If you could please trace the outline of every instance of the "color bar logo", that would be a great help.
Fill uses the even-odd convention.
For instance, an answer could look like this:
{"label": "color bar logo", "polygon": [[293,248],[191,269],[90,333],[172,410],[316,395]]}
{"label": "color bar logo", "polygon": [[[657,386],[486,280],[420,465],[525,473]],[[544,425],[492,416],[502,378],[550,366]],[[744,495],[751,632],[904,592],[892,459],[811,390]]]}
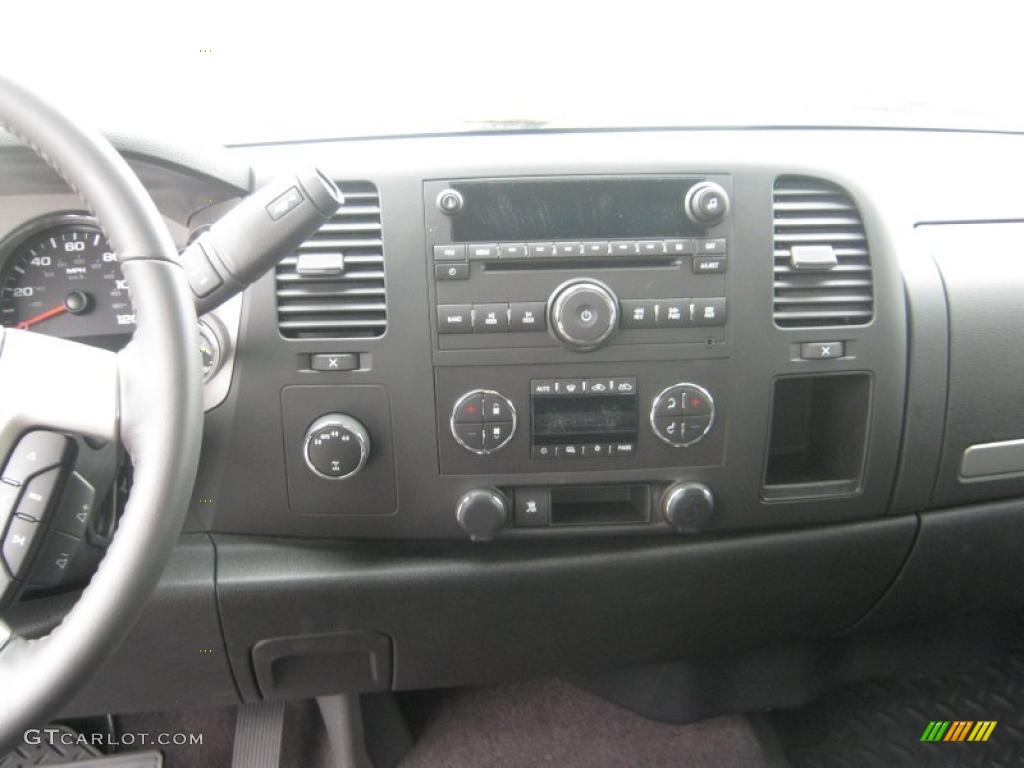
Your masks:
{"label": "color bar logo", "polygon": [[988,741],[998,721],[930,721],[921,737],[921,742],[936,742],[940,741],[953,742],[983,742]]}

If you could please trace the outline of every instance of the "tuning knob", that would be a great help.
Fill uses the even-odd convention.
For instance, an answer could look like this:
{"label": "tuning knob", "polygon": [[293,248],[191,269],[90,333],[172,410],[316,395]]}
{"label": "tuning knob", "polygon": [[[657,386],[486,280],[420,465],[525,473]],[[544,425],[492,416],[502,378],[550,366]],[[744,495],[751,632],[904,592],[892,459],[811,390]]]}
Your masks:
{"label": "tuning knob", "polygon": [[730,206],[728,194],[719,184],[712,182],[701,182],[690,188],[685,197],[684,204],[684,209],[687,216],[696,223],[704,225],[714,224],[722,220],[728,211]]}
{"label": "tuning knob", "polygon": [[703,529],[714,513],[714,498],[710,489],[703,484],[692,482],[678,482],[667,488],[662,497],[662,513],[667,523],[680,532],[695,532]]}
{"label": "tuning knob", "polygon": [[508,519],[508,503],[503,495],[492,489],[478,489],[467,492],[460,500],[456,509],[457,521],[473,541],[488,541],[494,538],[506,524]]}
{"label": "tuning knob", "polygon": [[313,473],[323,478],[337,480],[348,478],[356,474],[362,469],[369,457],[371,444],[368,432],[358,420],[345,414],[333,413],[317,419],[308,429],[304,439],[303,454],[307,465]]}
{"label": "tuning knob", "polygon": [[619,307],[617,298],[609,287],[597,281],[584,279],[570,281],[557,288],[549,301],[550,326],[556,337],[571,348],[581,351],[587,351],[601,345],[617,327]]}

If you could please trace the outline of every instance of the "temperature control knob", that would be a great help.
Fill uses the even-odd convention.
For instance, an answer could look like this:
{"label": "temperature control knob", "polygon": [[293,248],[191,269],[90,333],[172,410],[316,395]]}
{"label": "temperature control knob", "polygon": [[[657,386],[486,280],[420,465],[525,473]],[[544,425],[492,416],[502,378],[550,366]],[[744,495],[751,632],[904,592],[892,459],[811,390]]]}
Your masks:
{"label": "temperature control knob", "polygon": [[327,479],[344,479],[353,476],[363,468],[369,457],[371,444],[368,432],[358,420],[345,414],[333,413],[321,417],[312,424],[305,435],[303,453],[307,465],[314,474]]}
{"label": "temperature control knob", "polygon": [[680,532],[695,532],[703,529],[714,513],[714,498],[709,488],[701,483],[691,482],[678,482],[667,488],[662,497],[662,512],[667,523]]}
{"label": "temperature control knob", "polygon": [[687,193],[684,202],[685,213],[693,222],[704,225],[710,225],[721,221],[729,210],[729,198],[724,188],[713,182],[701,182],[692,187]]}
{"label": "temperature control knob", "polygon": [[468,492],[461,497],[456,509],[458,523],[466,532],[472,541],[487,541],[493,539],[508,522],[508,502],[502,494],[492,489],[477,489]]}
{"label": "temperature control knob", "polygon": [[583,279],[568,282],[556,289],[549,302],[550,326],[556,337],[568,346],[579,351],[587,351],[598,347],[608,338],[618,325],[619,304],[616,296],[609,287],[598,281]]}

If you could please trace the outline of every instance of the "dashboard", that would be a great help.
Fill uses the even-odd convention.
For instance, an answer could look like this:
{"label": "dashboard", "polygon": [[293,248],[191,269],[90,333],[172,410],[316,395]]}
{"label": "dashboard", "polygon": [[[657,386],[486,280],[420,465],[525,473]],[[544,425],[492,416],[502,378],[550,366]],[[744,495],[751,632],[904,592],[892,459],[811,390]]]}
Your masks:
{"label": "dashboard", "polygon": [[[446,685],[595,665],[639,663],[736,647],[836,637],[870,615],[897,618],[918,564],[935,565],[951,541],[992,531],[987,514],[1015,530],[1003,507],[1024,492],[1024,417],[1011,386],[1022,374],[1015,341],[1022,208],[1012,180],[1024,162],[1024,142],[1015,135],[869,130],[689,130],[441,136],[234,147],[208,159],[147,144],[124,147],[182,247],[255,186],[296,165],[315,164],[337,182],[346,201],[319,232],[233,301],[202,319],[207,411],[203,455],[176,579],[196,590],[189,614],[223,642],[224,655],[185,675],[212,701],[310,692],[309,678],[283,680],[275,671],[280,658],[314,658],[281,638],[345,632],[345,649],[374,658],[383,678],[358,683],[365,689]],[[17,169],[0,190],[0,322],[111,346],[131,330],[132,308],[101,232],[61,183],[14,148],[5,148],[0,159]],[[961,561],[961,576],[997,584],[1007,573],[998,559]],[[545,628],[511,650],[498,629],[519,624]],[[946,593],[913,609],[937,617],[951,608]],[[643,638],[625,639],[611,620],[634,620]],[[940,515],[971,505],[975,523]],[[557,651],[542,639],[551,631],[564,640]]]}

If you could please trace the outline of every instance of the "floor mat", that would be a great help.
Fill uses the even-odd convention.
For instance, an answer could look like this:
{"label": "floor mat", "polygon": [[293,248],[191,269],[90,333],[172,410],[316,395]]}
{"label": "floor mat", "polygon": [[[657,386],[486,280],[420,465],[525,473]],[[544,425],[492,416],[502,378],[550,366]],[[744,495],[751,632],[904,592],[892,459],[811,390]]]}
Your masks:
{"label": "floor mat", "polygon": [[[950,768],[1024,766],[1024,656],[1014,655],[975,665],[953,674],[852,684],[839,688],[801,709],[778,714],[776,722],[794,768],[903,768]],[[989,732],[987,741],[970,740],[984,737]],[[995,722],[990,728],[978,724]]]}
{"label": "floor mat", "polygon": [[564,768],[606,768],[638,765],[647,768],[761,767],[770,765],[745,718],[723,717],[683,727],[650,721],[561,681],[546,680],[520,684],[447,692],[428,705],[417,707],[424,713],[418,722],[419,741],[399,768],[507,768],[549,766]]}

